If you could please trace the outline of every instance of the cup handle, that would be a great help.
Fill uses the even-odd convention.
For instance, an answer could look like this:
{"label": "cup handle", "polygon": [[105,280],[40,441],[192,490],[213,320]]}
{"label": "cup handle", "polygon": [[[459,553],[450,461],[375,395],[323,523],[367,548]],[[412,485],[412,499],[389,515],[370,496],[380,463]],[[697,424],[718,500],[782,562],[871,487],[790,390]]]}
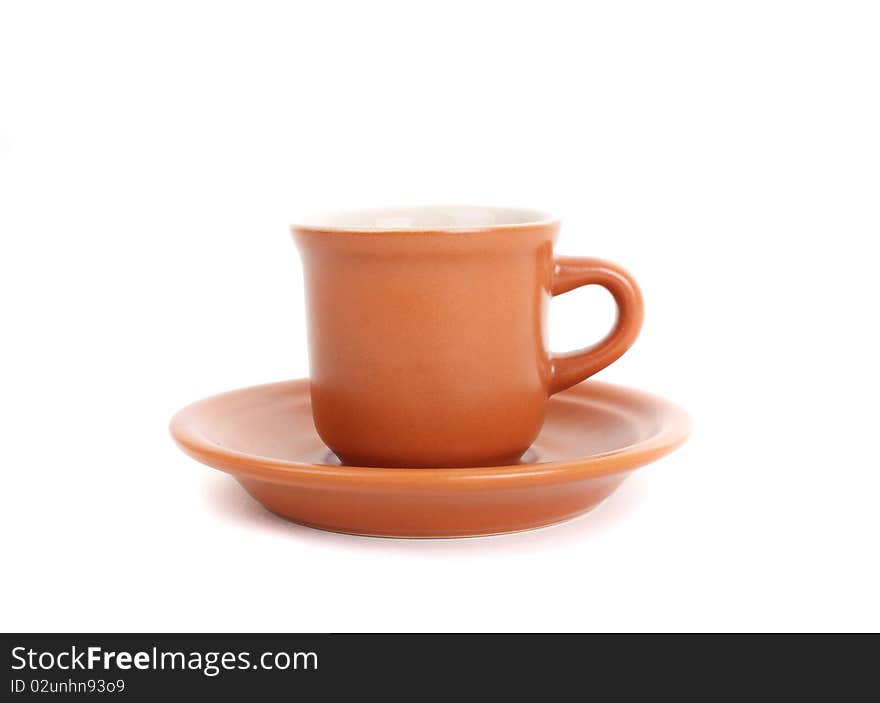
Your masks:
{"label": "cup handle", "polygon": [[601,285],[609,291],[616,302],[618,313],[614,327],[606,337],[594,345],[568,353],[550,355],[551,376],[548,390],[551,395],[563,390],[591,376],[616,360],[632,345],[639,333],[643,319],[643,303],[641,293],[635,281],[626,271],[614,264],[600,259],[561,256],[554,259],[551,295],[555,296],[586,285]]}

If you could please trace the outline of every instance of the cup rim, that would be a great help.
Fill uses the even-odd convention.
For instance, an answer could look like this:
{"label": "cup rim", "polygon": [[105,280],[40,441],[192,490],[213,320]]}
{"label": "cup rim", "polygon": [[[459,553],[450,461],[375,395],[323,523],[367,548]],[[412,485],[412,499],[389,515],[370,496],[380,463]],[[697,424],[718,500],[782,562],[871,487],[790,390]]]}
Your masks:
{"label": "cup rim", "polygon": [[558,223],[558,219],[545,211],[529,208],[470,205],[422,205],[416,206],[351,208],[319,212],[299,219],[290,226],[294,230],[325,232],[360,232],[364,233],[401,232],[473,232],[526,229]]}

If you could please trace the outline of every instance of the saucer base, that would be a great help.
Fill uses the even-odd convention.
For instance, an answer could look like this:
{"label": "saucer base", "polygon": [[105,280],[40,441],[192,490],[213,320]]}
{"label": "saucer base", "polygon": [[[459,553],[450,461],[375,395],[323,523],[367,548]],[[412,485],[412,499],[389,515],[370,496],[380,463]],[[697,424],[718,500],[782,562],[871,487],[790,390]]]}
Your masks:
{"label": "saucer base", "polygon": [[292,524],[312,529],[344,535],[382,539],[412,539],[425,540],[462,539],[499,536],[533,531],[565,524],[585,516],[598,508],[605,501],[600,501],[599,503],[576,514],[544,524],[533,525],[522,529],[502,532],[494,532],[467,534],[440,534],[428,535],[390,534],[370,532],[355,532],[350,530],[336,529],[323,525],[305,523],[268,510],[274,515]]}
{"label": "saucer base", "polygon": [[[630,473],[607,476],[601,483],[594,479],[577,491],[570,484],[565,487],[566,498],[561,502],[558,496],[548,495],[546,500],[536,499],[532,505],[524,506],[520,497],[482,496],[467,500],[458,499],[453,520],[446,506],[434,514],[426,512],[422,500],[401,503],[393,499],[387,501],[375,500],[355,508],[360,500],[357,495],[345,496],[336,493],[324,500],[297,489],[288,489],[261,481],[238,479],[243,488],[268,511],[293,523],[316,529],[359,536],[418,539],[440,539],[491,536],[542,528],[565,522],[590,512],[611,495]],[[340,510],[340,504],[348,504],[349,510]]]}

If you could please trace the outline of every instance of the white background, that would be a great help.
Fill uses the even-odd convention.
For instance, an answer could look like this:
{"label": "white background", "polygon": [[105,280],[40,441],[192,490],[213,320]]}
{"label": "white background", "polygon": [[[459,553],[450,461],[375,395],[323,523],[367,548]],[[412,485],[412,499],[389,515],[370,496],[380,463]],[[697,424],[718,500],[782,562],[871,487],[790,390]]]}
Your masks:
{"label": "white background", "polygon": [[[7,630],[878,630],[880,503],[878,343],[880,195],[880,10],[870,2],[445,2],[0,2],[0,208],[2,559],[0,621]],[[694,434],[684,449],[637,473],[597,512],[562,526],[513,536],[457,541],[396,541],[342,536],[299,527],[265,513],[227,476],[185,458],[167,435],[167,421],[177,408],[217,391],[307,375],[301,272],[286,226],[297,214],[326,208],[453,202],[551,209],[565,221],[558,252],[606,257],[624,264],[640,280],[647,302],[646,324],[634,349],[598,377],[665,395],[693,413]],[[553,302],[550,337],[557,351],[593,342],[611,323],[614,309],[605,293],[588,289]]]}

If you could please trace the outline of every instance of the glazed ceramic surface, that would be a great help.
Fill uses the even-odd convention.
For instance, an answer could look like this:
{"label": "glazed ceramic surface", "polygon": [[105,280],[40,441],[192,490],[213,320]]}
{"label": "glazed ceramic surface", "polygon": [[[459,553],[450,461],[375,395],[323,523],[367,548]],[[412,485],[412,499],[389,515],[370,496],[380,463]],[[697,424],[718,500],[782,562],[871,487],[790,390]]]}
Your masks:
{"label": "glazed ceramic surface", "polygon": [[519,463],[507,466],[443,469],[344,467],[319,438],[312,422],[308,381],[300,380],[248,388],[209,398],[183,409],[171,422],[171,434],[182,449],[197,460],[235,476],[245,490],[269,510],[292,521],[323,529],[366,535],[402,537],[458,537],[506,533],[553,524],[585,512],[610,495],[632,470],[670,453],[686,439],[690,424],[684,411],[663,399],[619,386],[588,381],[555,395],[548,403],[547,420],[536,441]]}
{"label": "glazed ceramic surface", "polygon": [[[633,279],[618,266],[596,259],[553,256],[552,250],[559,228],[558,221],[533,211],[482,208],[435,208],[344,212],[292,228],[303,261],[308,316],[312,410],[318,434],[348,464],[372,466],[449,467],[508,463],[519,458],[535,439],[544,421],[549,396],[590,376],[618,358],[635,340],[642,322],[642,297]],[[615,327],[603,341],[580,351],[556,355],[546,351],[546,314],[550,297],[590,283],[608,288],[620,311]]]}

